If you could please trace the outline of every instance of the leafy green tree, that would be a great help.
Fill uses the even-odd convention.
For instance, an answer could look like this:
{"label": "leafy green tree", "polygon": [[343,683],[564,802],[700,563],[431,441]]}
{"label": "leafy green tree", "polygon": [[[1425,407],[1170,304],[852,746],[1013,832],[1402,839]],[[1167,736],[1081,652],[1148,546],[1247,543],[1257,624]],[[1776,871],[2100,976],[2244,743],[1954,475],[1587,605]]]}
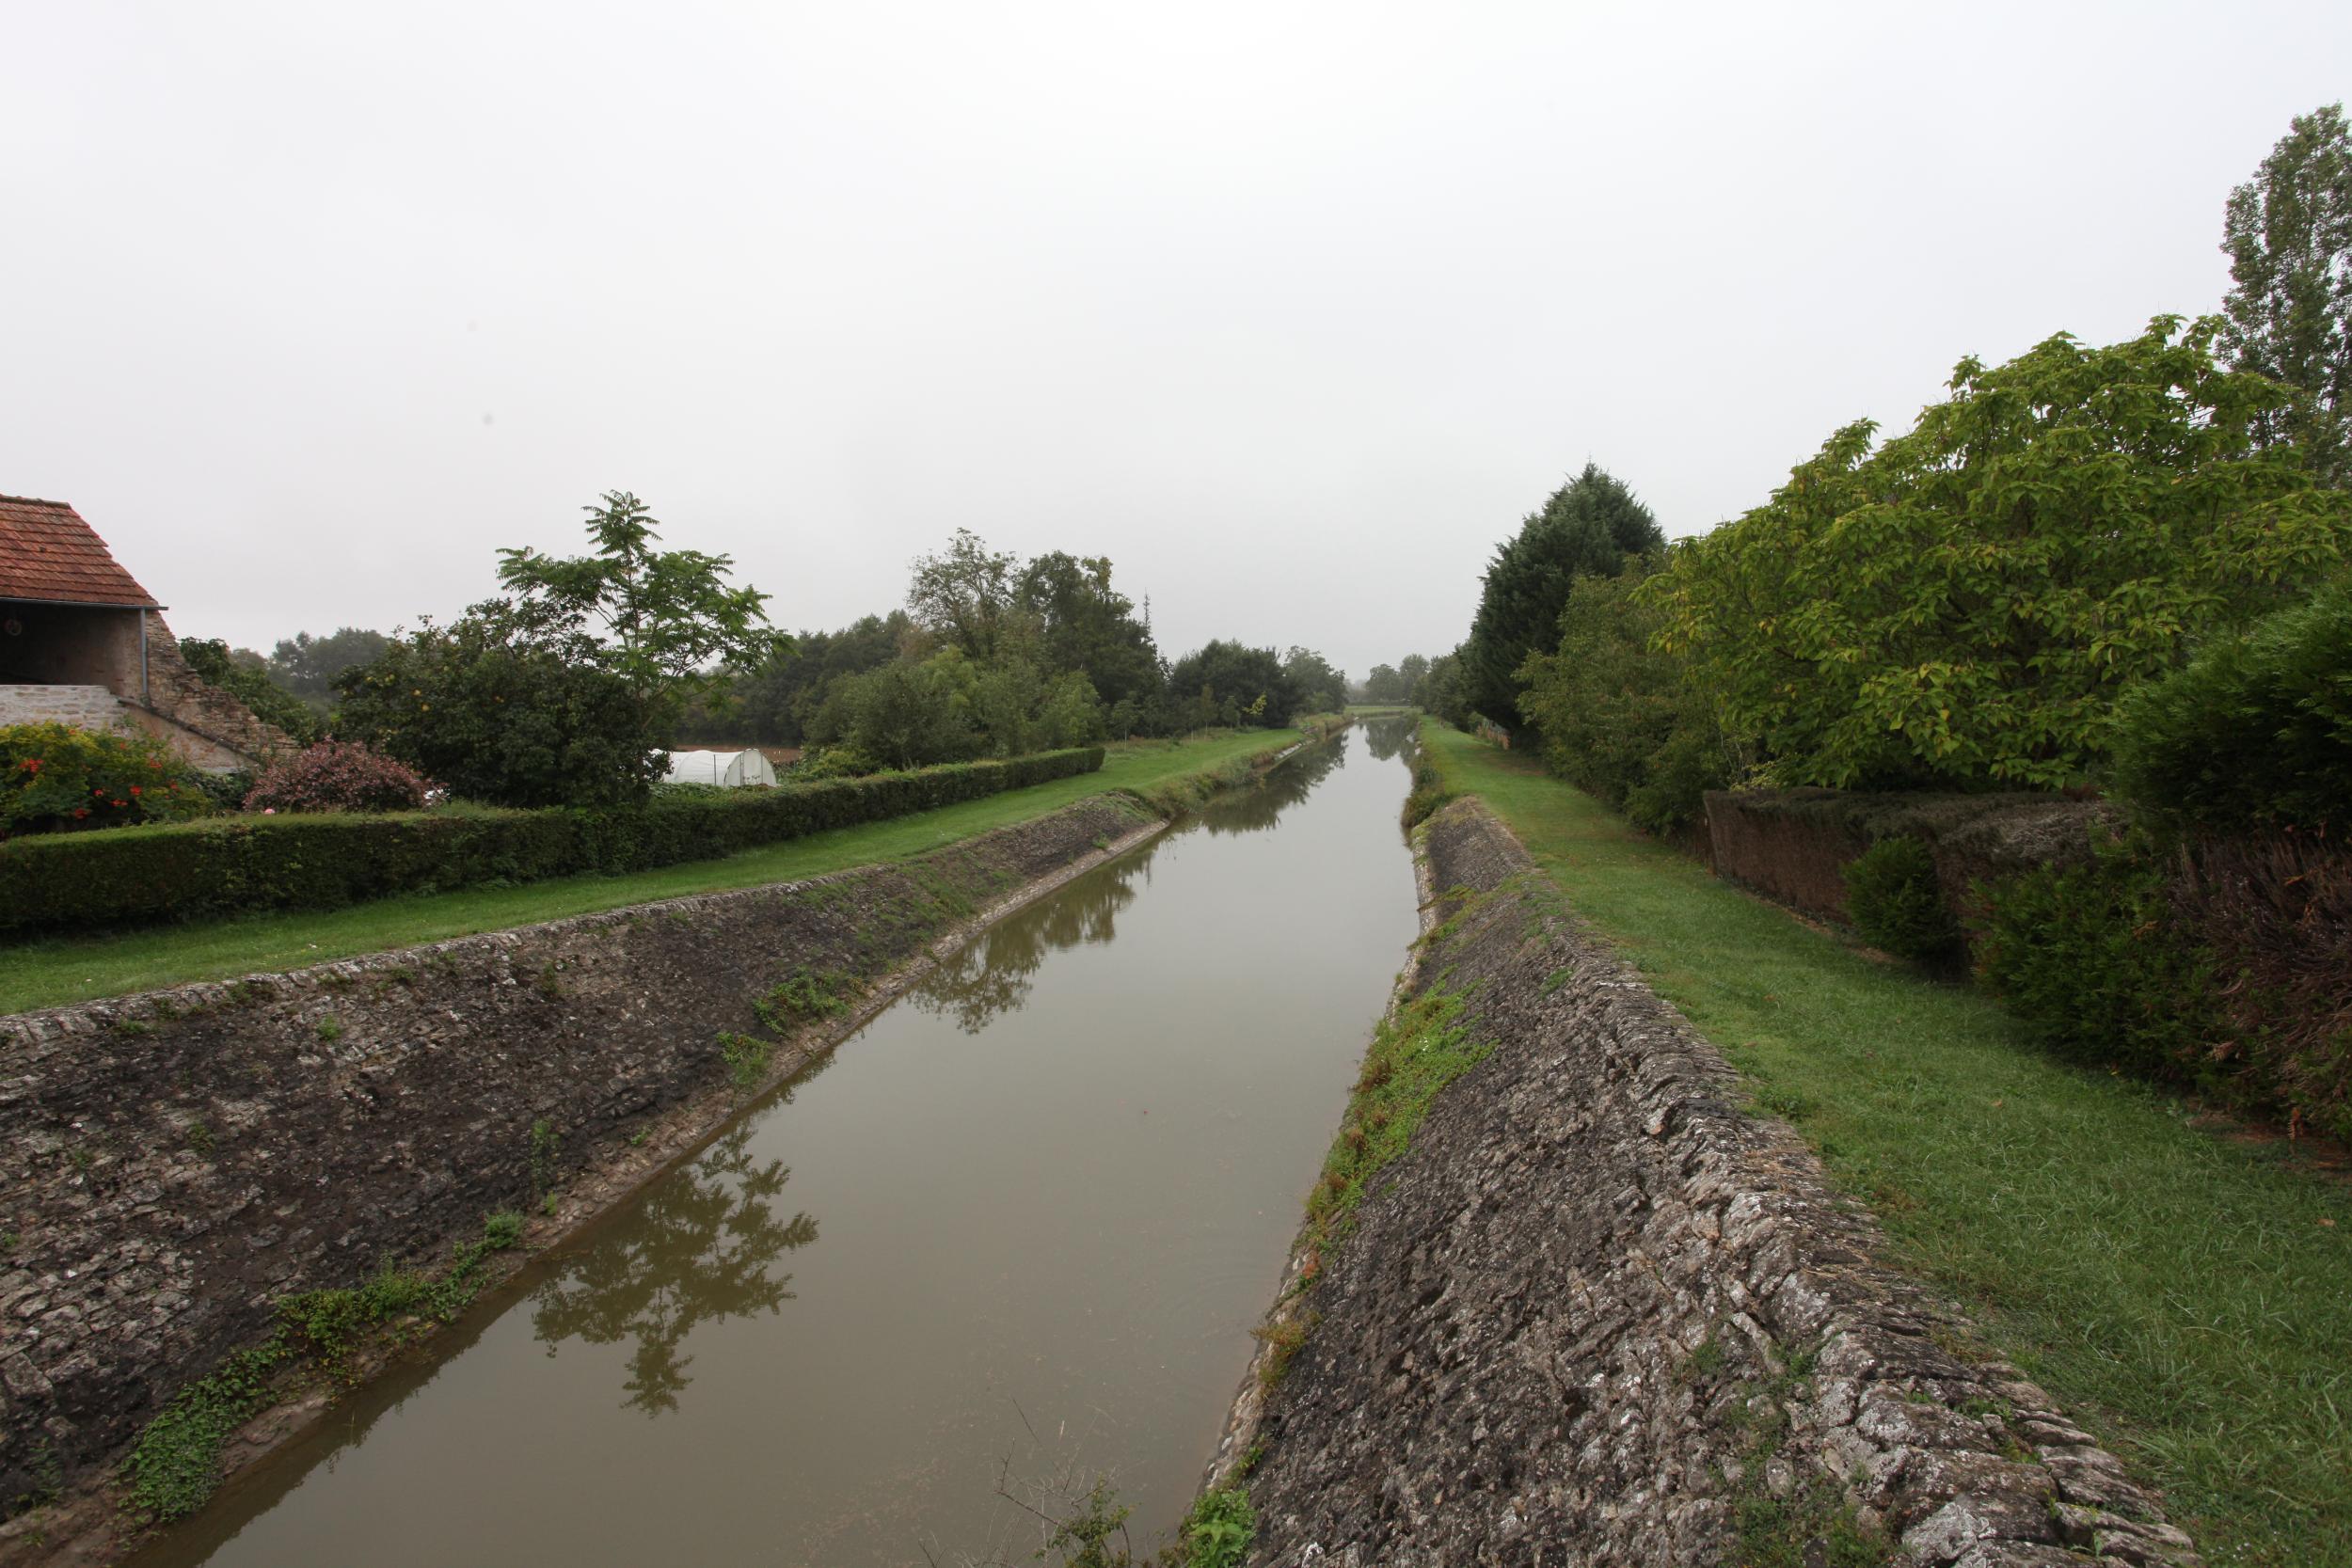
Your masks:
{"label": "leafy green tree", "polygon": [[1459,728],[1468,728],[1470,711],[1463,673],[1463,647],[1457,648],[1429,662],[1426,673],[1410,692],[1408,700],[1416,706]]}
{"label": "leafy green tree", "polygon": [[1465,691],[1471,707],[1501,722],[1518,712],[1518,673],[1531,653],[1547,651],[1556,643],[1559,615],[1573,582],[1580,576],[1615,576],[1629,557],[1661,549],[1665,539],[1650,511],[1619,481],[1589,461],[1581,472],[1552,494],[1541,510],[1525,519],[1517,536],[1500,546],[1485,576],[1481,600],[1463,656]]}
{"label": "leafy green tree", "polygon": [[267,660],[267,673],[280,686],[322,712],[330,704],[335,677],[350,667],[373,661],[383,654],[390,640],[384,634],[373,630],[346,626],[317,638],[306,632],[278,641]]}
{"label": "leafy green tree", "polygon": [[2338,487],[2352,483],[2352,441],[2347,441],[2347,421],[2352,420],[2352,139],[2341,103],[2296,119],[2251,181],[2234,189],[2227,205],[2223,248],[2230,256],[2233,287],[2224,303],[2229,324],[2224,339],[2237,368],[2282,381],[2302,394],[2294,404],[2265,416],[2261,428],[2267,438],[2292,440],[2303,449],[2315,470]]}
{"label": "leafy green tree", "polygon": [[337,676],[342,738],[366,741],[467,799],[501,805],[608,807],[641,800],[661,767],[645,705],[634,685],[601,660],[599,644],[581,632],[549,632],[526,619],[511,601],[490,599],[446,627],[427,623],[413,634],[395,637],[380,658]]}
{"label": "leafy green tree", "polygon": [[1023,613],[1017,591],[1018,557],[990,550],[977,533],[959,528],[944,551],[915,559],[907,603],[915,619],[941,640],[958,645],[968,658],[984,663],[995,657],[1011,623]]}
{"label": "leafy green tree", "polygon": [[234,696],[258,718],[282,730],[304,746],[319,738],[322,727],[318,714],[293,694],[271,680],[259,655],[249,650],[233,650],[222,640],[182,638],[179,646],[183,660],[206,683]]}
{"label": "leafy green tree", "polygon": [[1637,601],[1633,591],[1648,570],[1639,566],[1617,578],[1585,577],[1575,582],[1561,618],[1562,634],[1555,650],[1532,656],[1522,670],[1521,711],[1540,734],[1546,766],[1652,832],[1673,832],[1701,819],[1704,791],[1724,786],[1733,777],[1733,759],[1706,694],[1692,682],[1684,659],[1651,648],[1661,619],[1658,610]]}
{"label": "leafy green tree", "polygon": [[1112,587],[1112,563],[1106,557],[1081,558],[1052,551],[1034,559],[1020,570],[1014,587],[1015,606],[1034,623],[1041,662],[1046,672],[1056,674],[1082,673],[1105,703],[1145,703],[1158,690],[1162,678],[1160,657],[1149,628],[1135,615],[1133,602]]}
{"label": "leafy green tree", "polygon": [[952,647],[926,660],[900,659],[864,673],[841,678],[811,731],[811,737],[824,742],[842,741],[890,767],[904,768],[973,757],[982,741],[974,722],[972,693],[977,676],[960,650]]}
{"label": "leafy green tree", "polygon": [[1963,359],[1947,400],[1924,409],[1915,429],[1874,449],[1867,420],[1842,429],[1762,507],[1672,552],[1670,568],[1643,586],[1643,601],[1661,611],[1660,646],[1690,658],[1693,676],[1714,694],[1732,739],[1756,749],[1772,782],[1836,785],[2062,786],[2078,782],[2107,749],[2117,696],[2178,663],[2195,636],[2242,624],[2344,562],[2352,547],[2352,495],[2322,489],[2292,449],[2261,444],[2264,423],[2289,400],[2277,382],[2222,369],[2212,352],[2221,324],[2161,318],[2137,340],[2091,350],[2060,334],[1997,369]]}
{"label": "leafy green tree", "polygon": [[607,492],[600,506],[586,506],[593,554],[557,559],[528,548],[501,548],[500,580],[514,596],[517,625],[548,645],[583,639],[598,663],[628,684],[645,706],[653,731],[664,736],[688,697],[724,686],[723,665],[757,663],[789,644],[787,637],[766,626],[765,594],[727,584],[730,556],[655,548],[658,523],[643,501],[628,492]]}
{"label": "leafy green tree", "polygon": [[1376,664],[1366,678],[1364,692],[1367,702],[1381,705],[1398,704],[1405,701],[1410,690],[1410,686],[1397,668],[1385,664]]}
{"label": "leafy green tree", "polygon": [[900,610],[884,616],[868,615],[837,631],[802,631],[791,640],[790,645],[753,667],[734,671],[728,689],[715,699],[704,694],[691,701],[678,721],[676,738],[682,742],[800,745],[835,679],[880,667],[898,657],[914,639],[914,622]]}
{"label": "leafy green tree", "polygon": [[1314,651],[1299,646],[1291,646],[1283,657],[1282,673],[1291,687],[1296,712],[1337,712],[1344,706],[1347,682],[1345,674]]}
{"label": "leafy green tree", "polygon": [[1168,687],[1177,698],[1177,717],[1184,729],[1217,725],[1276,727],[1288,723],[1300,709],[1297,695],[1272,648],[1250,648],[1239,642],[1214,640],[1171,666]]}
{"label": "leafy green tree", "polygon": [[1431,660],[1419,654],[1409,654],[1401,660],[1397,669],[1403,684],[1404,692],[1401,700],[1409,702],[1428,673]]}

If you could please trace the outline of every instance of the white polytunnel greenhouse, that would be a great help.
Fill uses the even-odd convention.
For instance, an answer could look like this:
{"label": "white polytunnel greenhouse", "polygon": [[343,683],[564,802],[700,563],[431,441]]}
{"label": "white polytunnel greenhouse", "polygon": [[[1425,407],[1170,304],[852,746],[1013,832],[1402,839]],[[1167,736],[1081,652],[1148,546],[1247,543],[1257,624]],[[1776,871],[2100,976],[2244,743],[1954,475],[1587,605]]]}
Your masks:
{"label": "white polytunnel greenhouse", "polygon": [[755,749],[732,752],[710,750],[690,750],[668,752],[665,782],[731,786],[773,785],[778,782],[775,771],[764,754]]}

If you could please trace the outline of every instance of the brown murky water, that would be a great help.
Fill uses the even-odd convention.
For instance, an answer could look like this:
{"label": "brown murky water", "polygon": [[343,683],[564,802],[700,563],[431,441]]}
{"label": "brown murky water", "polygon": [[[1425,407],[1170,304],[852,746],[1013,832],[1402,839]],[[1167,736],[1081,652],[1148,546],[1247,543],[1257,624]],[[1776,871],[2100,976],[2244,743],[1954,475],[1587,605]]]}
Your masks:
{"label": "brown murky water", "polygon": [[1030,1560],[1038,1527],[997,1489],[1107,1474],[1135,1511],[1139,1546],[1181,1514],[1211,1450],[1363,1045],[1416,929],[1411,869],[1394,818],[1406,786],[1394,722],[1295,757],[1270,780],[992,928],[926,987],[878,1017],[815,1074],[755,1108],[702,1157],[475,1308],[429,1364],[398,1371],[347,1402],[330,1432],[262,1466],[137,1560],[143,1568],[689,1563],[914,1564]]}

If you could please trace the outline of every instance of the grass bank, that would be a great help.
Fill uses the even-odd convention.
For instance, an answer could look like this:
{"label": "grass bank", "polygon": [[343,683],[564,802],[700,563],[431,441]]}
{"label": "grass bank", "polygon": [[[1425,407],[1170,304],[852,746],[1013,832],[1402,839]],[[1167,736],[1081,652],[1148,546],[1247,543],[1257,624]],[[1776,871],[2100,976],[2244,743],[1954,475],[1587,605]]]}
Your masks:
{"label": "grass bank", "polygon": [[721,859],[679,863],[621,876],[585,876],[512,886],[485,886],[320,911],[293,911],[92,938],[59,938],[0,948],[0,1015],[206,979],[291,969],[353,955],[527,925],[670,897],[805,878],[858,865],[909,858],[996,828],[1044,815],[1089,796],[1120,789],[1163,805],[1182,804],[1195,780],[1216,777],[1298,740],[1292,732],[1246,731],[1178,742],[1142,742],[1112,746],[1101,770],[916,815],[798,838]]}
{"label": "grass bank", "polygon": [[1449,794],[1480,796],[1516,832],[1577,910],[1740,1069],[1757,1105],[1790,1120],[1820,1153],[1833,1180],[1873,1210],[1903,1264],[1966,1307],[1994,1350],[2025,1370],[2156,1486],[2214,1564],[2352,1564],[2352,1189],[2300,1162],[2292,1149],[2199,1128],[2177,1100],[2122,1078],[2073,1069],[2026,1049],[1988,997],[1914,976],[1723,883],[1531,762],[1425,720],[1424,754]]}

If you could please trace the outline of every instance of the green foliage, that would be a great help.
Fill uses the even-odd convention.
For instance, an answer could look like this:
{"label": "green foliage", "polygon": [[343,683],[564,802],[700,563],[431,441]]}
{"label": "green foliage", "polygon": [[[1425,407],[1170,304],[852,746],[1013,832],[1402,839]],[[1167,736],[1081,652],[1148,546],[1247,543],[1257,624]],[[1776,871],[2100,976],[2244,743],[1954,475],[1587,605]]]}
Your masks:
{"label": "green foliage", "polygon": [[1104,705],[1126,702],[1141,706],[1158,695],[1162,675],[1158,653],[1149,627],[1136,616],[1133,602],[1112,587],[1112,564],[1107,558],[1076,558],[1058,551],[1036,557],[1020,572],[1014,588],[1016,604],[1031,622],[1039,660],[1048,675],[1081,675]]}
{"label": "green foliage", "polygon": [[524,1219],[519,1213],[510,1211],[501,1211],[490,1214],[485,1218],[484,1243],[491,1251],[507,1250],[518,1244],[523,1234]]}
{"label": "green foliage", "polygon": [[2352,475],[2352,135],[2340,103],[2296,118],[2250,182],[2236,188],[2228,202],[2222,248],[2230,255],[2233,287],[2225,303],[2229,325],[2225,340],[2237,368],[2282,381],[2299,395],[2267,425],[2269,437],[2293,442],[2323,480],[2342,487]]}
{"label": "green foliage", "polygon": [[1168,686],[1176,729],[1191,730],[1221,725],[1232,727],[1282,727],[1306,709],[1283,665],[1271,648],[1250,648],[1237,641],[1214,640],[1176,661],[1169,671]]}
{"label": "green foliage", "polygon": [[1185,1568],[1240,1568],[1255,1540],[1256,1521],[1246,1487],[1237,1486],[1207,1491],[1197,1497],[1181,1528],[1180,1535],[1185,1553]]}
{"label": "green foliage", "polygon": [[665,712],[621,674],[603,666],[596,644],[580,634],[551,634],[524,625],[510,604],[484,601],[447,627],[429,625],[394,641],[379,660],[346,670],[336,681],[342,697],[337,719],[344,738],[363,741],[439,782],[458,798],[504,806],[622,807],[641,802],[662,766],[656,750],[666,735]]}
{"label": "green foliage", "polygon": [[2110,845],[2090,863],[2043,867],[2001,880],[1983,890],[1986,911],[1975,948],[1978,971],[2031,1043],[2069,1060],[2194,1082],[2208,1081],[2208,1042],[2224,1037],[2212,991],[2212,957],[2190,942],[2170,918],[2162,868],[2122,845]]}
{"label": "green foliage", "polygon": [[614,810],[452,810],[374,816],[311,814],[208,821],[103,833],[35,835],[0,842],[0,930],[50,930],[145,921],[195,919],[265,909],[335,907],[395,895],[599,872],[614,873],[714,858],[817,832],[899,816],[1100,769],[1104,752],[1092,747],[1025,757],[754,790],[725,791]]}
{"label": "green foliage", "polygon": [[852,976],[838,971],[815,971],[801,966],[770,992],[755,1001],[754,1007],[762,1023],[772,1030],[783,1031],[812,1022],[841,1016],[849,1012],[850,1005],[847,992],[855,983]]}
{"label": "green foliage", "polygon": [[548,1119],[534,1119],[529,1130],[527,1151],[527,1166],[531,1192],[534,1199],[544,1196],[551,1198],[560,1167],[563,1137]]}
{"label": "green foliage", "polygon": [[1407,699],[1411,704],[1458,728],[1467,729],[1471,721],[1464,666],[1464,649],[1458,648],[1429,662],[1424,675],[1417,682]]}
{"label": "green foliage", "polygon": [[1281,672],[1292,689],[1295,713],[1337,712],[1344,707],[1347,684],[1346,674],[1315,651],[1295,644],[1285,652]]}
{"label": "green foliage", "polygon": [[204,682],[235,697],[259,719],[280,729],[298,743],[306,745],[318,738],[322,729],[317,712],[272,679],[259,656],[246,650],[231,650],[224,641],[183,638],[178,644],[182,658]]}
{"label": "green foliage", "polygon": [[213,805],[200,782],[203,776],[158,739],[147,734],[90,730],[52,722],[0,726],[0,841],[17,834],[44,834],[179,821],[207,814]]}
{"label": "green foliage", "polygon": [[1995,370],[1962,360],[1948,400],[1923,410],[1915,429],[1872,451],[1869,421],[1847,426],[1763,505],[1702,539],[1678,546],[1641,595],[1664,613],[1661,645],[1690,657],[1692,674],[1719,700],[1733,740],[1759,747],[1771,783],[1870,786],[2075,784],[2105,752],[2116,697],[2178,663],[2186,641],[2257,616],[2352,553],[2352,496],[2320,490],[2292,451],[2260,446],[2262,425],[2287,398],[2275,383],[2220,369],[2210,349],[2218,324],[2159,318],[2140,339],[2089,350],[2061,334]]}
{"label": "green foliage", "polygon": [[731,1082],[739,1092],[748,1091],[759,1084],[766,1074],[774,1050],[773,1042],[738,1032],[723,1031],[716,1037],[722,1058],[728,1070]]}
{"label": "green foliage", "polygon": [[1462,1022],[1460,996],[1435,986],[1383,1021],[1370,1044],[1340,1132],[1326,1157],[1323,1178],[1310,1195],[1307,1207],[1310,1240],[1318,1254],[1327,1255],[1336,1246],[1374,1175],[1404,1153],[1438,1093],[1486,1056],[1492,1045],[1472,1039]]}
{"label": "green foliage", "polygon": [[1666,541],[1653,515],[1622,483],[1588,461],[1583,470],[1549,497],[1541,510],[1526,518],[1515,538],[1500,546],[1484,578],[1481,600],[1462,657],[1466,702],[1470,708],[1506,721],[1518,714],[1521,668],[1530,655],[1550,649],[1558,639],[1560,615],[1578,577],[1617,575],[1628,558],[1662,550]]}
{"label": "green foliage", "polygon": [[2352,582],[2321,589],[2309,602],[2271,616],[2246,633],[2217,635],[2178,672],[2133,691],[2118,706],[2114,760],[2115,784],[2143,816],[2171,827],[2242,831],[2261,827],[2352,827]]}
{"label": "green foliage", "polygon": [[281,1333],[258,1346],[228,1355],[212,1374],[182,1390],[139,1433],[121,1468],[131,1508],[156,1521],[173,1521],[193,1512],[216,1490],[220,1481],[219,1450],[227,1436],[273,1401],[269,1374],[290,1353]]}
{"label": "green foliage", "polygon": [[1537,729],[1548,767],[1652,832],[1672,832],[1703,820],[1704,791],[1729,784],[1734,772],[1731,754],[1716,721],[1713,704],[1691,679],[1682,657],[1651,649],[1661,618],[1655,609],[1636,599],[1633,590],[1652,567],[1639,561],[1619,577],[1583,577],[1574,580],[1560,616],[1557,646],[1532,655],[1517,673],[1523,689],[1518,711]]}
{"label": "green foliage", "polygon": [[810,725],[811,738],[836,741],[896,768],[908,768],[971,757],[983,743],[975,724],[972,689],[977,674],[960,650],[948,649],[924,661],[898,660],[863,674],[841,679]]}
{"label": "green foliage", "polygon": [[368,663],[381,657],[391,641],[385,634],[372,630],[347,626],[319,637],[305,632],[277,642],[265,666],[271,680],[322,714],[332,703],[335,678],[353,666]]}
{"label": "green foliage", "polygon": [[1364,701],[1375,705],[1393,705],[1405,703],[1411,693],[1411,684],[1398,669],[1386,664],[1375,664],[1366,678],[1363,689]]}
{"label": "green foliage", "polygon": [[1119,1502],[1107,1481],[1098,1481],[1075,1513],[1057,1522],[1044,1545],[1035,1556],[1041,1562],[1052,1553],[1060,1568],[1130,1568],[1134,1559],[1126,1544],[1125,1523],[1132,1510]]}
{"label": "green foliage", "polygon": [[786,640],[766,627],[765,594],[726,583],[732,558],[695,551],[654,549],[658,523],[643,501],[628,492],[606,492],[601,506],[586,506],[593,554],[557,559],[526,547],[501,549],[500,580],[514,594],[516,616],[541,639],[586,639],[597,649],[598,660],[672,721],[685,694],[717,686],[723,678],[715,673],[723,662],[755,663],[771,656]]}
{"label": "green foliage", "polygon": [[1857,934],[1872,946],[1896,957],[1927,964],[1952,958],[1961,944],[1961,930],[1944,899],[1933,853],[1925,842],[1911,836],[1897,836],[1878,840],[1843,869],[1849,917]]}

